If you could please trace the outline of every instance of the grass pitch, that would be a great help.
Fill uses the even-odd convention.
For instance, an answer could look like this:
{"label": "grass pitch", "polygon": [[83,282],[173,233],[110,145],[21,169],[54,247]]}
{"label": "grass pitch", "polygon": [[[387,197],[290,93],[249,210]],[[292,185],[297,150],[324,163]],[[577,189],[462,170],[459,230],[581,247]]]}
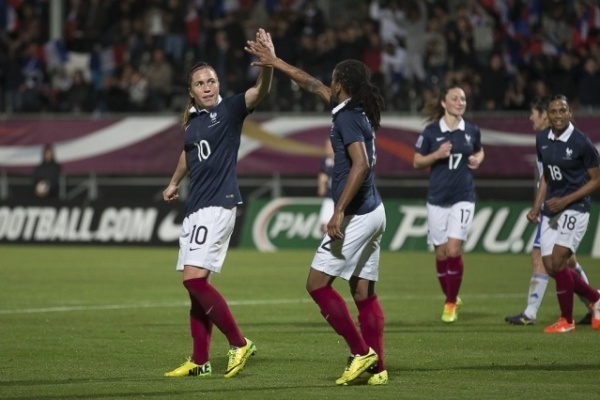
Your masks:
{"label": "grass pitch", "polygon": [[[449,326],[439,321],[444,303],[437,283],[432,253],[382,253],[380,281],[376,288],[386,315],[385,357],[391,383],[382,387],[336,387],[334,380],[342,373],[348,354],[347,347],[326,323],[303,287],[313,251],[283,251],[271,254],[231,249],[222,273],[212,280],[228,301],[244,335],[255,341],[259,352],[234,379],[222,378],[227,362],[227,342],[215,327],[211,352],[212,378],[163,378],[163,373],[178,366],[191,351],[188,318],[188,299],[181,282],[181,275],[174,270],[177,249],[102,247],[1,246],[0,251],[0,399],[244,399],[534,399],[589,399],[599,395],[600,333],[582,325],[573,333],[562,335],[542,334],[543,327],[555,321],[559,313],[552,280],[535,326],[519,327],[507,325],[502,318],[523,311],[531,269],[528,255],[465,254],[465,276],[461,293],[464,304],[457,323]],[[600,286],[599,261],[581,257],[580,261],[593,284]],[[339,279],[334,286],[349,300],[347,285]],[[575,299],[576,320],[585,314],[584,307]]]}

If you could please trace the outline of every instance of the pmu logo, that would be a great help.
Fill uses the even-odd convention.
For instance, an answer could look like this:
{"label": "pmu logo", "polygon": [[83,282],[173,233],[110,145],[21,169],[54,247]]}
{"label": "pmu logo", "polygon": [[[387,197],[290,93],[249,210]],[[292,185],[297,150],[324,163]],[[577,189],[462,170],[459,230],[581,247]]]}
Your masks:
{"label": "pmu logo", "polygon": [[306,247],[306,241],[311,241],[316,246],[323,235],[321,231],[319,220],[319,212],[322,200],[318,198],[279,198],[271,201],[264,206],[255,218],[252,228],[252,234],[253,242],[260,251],[275,251],[279,247]]}

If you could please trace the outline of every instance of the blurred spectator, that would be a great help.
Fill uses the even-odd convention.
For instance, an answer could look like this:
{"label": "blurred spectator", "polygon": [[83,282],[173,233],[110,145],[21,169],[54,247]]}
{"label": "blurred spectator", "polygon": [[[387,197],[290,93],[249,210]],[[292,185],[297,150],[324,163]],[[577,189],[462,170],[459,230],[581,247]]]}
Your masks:
{"label": "blurred spectator", "polygon": [[139,112],[147,110],[147,104],[149,92],[148,86],[148,82],[146,78],[143,73],[138,70],[133,70],[130,79],[130,83],[128,88],[128,92],[130,107],[131,111]]}
{"label": "blurred spectator", "polygon": [[[286,18],[280,15],[273,15],[270,23],[271,27],[270,32],[274,46],[277,51],[278,57],[289,63],[295,63],[295,43],[290,31],[290,25]],[[279,71],[274,71],[273,88],[276,95],[268,96],[266,100],[277,98],[277,102],[271,102],[273,109],[277,111],[291,111],[293,100],[292,84],[289,79]]]}
{"label": "blurred spectator", "polygon": [[551,68],[548,75],[548,79],[551,86],[552,92],[562,94],[574,102],[576,97],[578,74],[578,67],[576,58],[567,52],[562,52],[558,57],[557,65]]}
{"label": "blurred spectator", "polygon": [[292,29],[295,35],[299,36],[304,34],[314,36],[318,36],[324,32],[326,25],[325,18],[323,12],[315,0],[304,0],[302,8],[297,14],[297,17],[294,25]]}
{"label": "blurred spectator", "polygon": [[[298,51],[298,67],[302,69],[312,76],[319,76],[319,67],[320,55],[317,48],[315,37],[309,34],[303,34],[300,41],[300,45]],[[317,98],[312,93],[303,90],[299,92],[302,110],[311,111],[316,111],[317,103]]]}
{"label": "blurred spectator", "polygon": [[164,10],[164,22],[167,28],[167,32],[165,38],[165,51],[177,68],[180,68],[182,64],[185,47],[186,33],[186,25],[182,22],[185,21],[187,10],[186,0],[168,0]]}
{"label": "blurred spectator", "polygon": [[504,104],[506,89],[508,86],[508,78],[504,70],[501,58],[499,54],[492,54],[489,59],[487,66],[483,67],[480,73],[479,98],[480,109],[487,111],[495,111],[504,109]]}
{"label": "blurred spectator", "polygon": [[93,109],[93,100],[92,87],[90,83],[86,81],[82,70],[77,69],[73,72],[70,86],[61,95],[63,107],[63,111],[76,112],[74,113],[87,112],[91,112]]}
{"label": "blurred spectator", "polygon": [[385,84],[385,76],[382,71],[382,67],[383,49],[380,36],[376,31],[367,32],[367,44],[363,53],[362,60],[370,71],[372,75],[371,79],[373,83],[383,95],[386,91]]}
{"label": "blurred spectator", "polygon": [[406,105],[404,96],[405,88],[404,74],[406,59],[406,51],[402,46],[391,43],[386,43],[384,47],[384,52],[382,58],[382,70],[385,74],[386,86],[389,88],[387,92],[387,103],[391,104],[397,108],[402,110],[406,109]]}
{"label": "blurred spectator", "polygon": [[466,67],[477,65],[477,60],[475,56],[472,27],[467,17],[462,16],[455,19],[451,24],[448,30],[447,37],[447,42],[450,59],[450,67],[456,70]]}
{"label": "blurred spectator", "polygon": [[[547,1],[503,0],[341,0],[337,1],[301,0],[284,1],[268,0],[69,0],[65,2],[63,43],[69,53],[89,57],[89,68],[83,72],[94,88],[93,107],[97,113],[125,111],[119,105],[146,111],[167,110],[186,98],[171,95],[173,87],[185,85],[185,75],[193,60],[219,61],[226,74],[220,75],[227,92],[244,87],[253,71],[248,69],[248,57],[242,50],[247,39],[251,39],[258,26],[266,27],[275,41],[279,57],[293,64],[307,65],[318,57],[312,69],[316,77],[328,86],[332,68],[343,58],[363,59],[372,71],[374,81],[385,78],[390,84],[380,86],[389,102],[387,110],[405,110],[427,95],[425,88],[436,90],[450,82],[467,87],[467,94],[477,97],[490,86],[490,77],[472,74],[486,68],[489,55],[496,52],[500,56],[508,84],[496,90],[495,110],[502,96],[502,108],[528,110],[528,102],[539,83],[550,91],[563,93],[575,100],[578,96],[577,88],[594,76],[583,70],[584,60],[591,59],[600,64],[600,4],[595,0]],[[70,110],[63,96],[73,77],[64,76],[54,54],[49,54],[50,0],[19,0],[1,2],[14,18],[0,26],[0,76],[1,108],[10,112]],[[267,98],[262,108],[275,111],[312,110],[314,101],[291,101],[300,95],[296,86],[276,72],[272,90],[278,94]],[[140,73],[138,83],[146,76],[149,89],[149,102],[143,108],[140,100],[145,90],[135,90],[135,107],[129,95],[131,78],[125,88],[121,75],[125,62]],[[405,56],[403,69],[391,75],[390,65],[400,63],[390,55]],[[379,52],[389,42],[397,51]],[[315,48],[307,52],[307,31]]]}
{"label": "blurred spectator", "polygon": [[507,89],[505,93],[504,105],[506,110],[524,110],[527,105],[532,103],[531,102],[527,95],[527,83],[529,76],[527,69],[522,68],[511,78]]}
{"label": "blurred spectator", "polygon": [[243,50],[246,43],[246,38],[244,28],[239,19],[239,13],[231,11],[225,14],[223,28],[226,33],[229,44],[229,51],[232,58],[228,73],[229,89],[235,93],[243,91],[250,83],[246,83],[246,70],[248,62],[247,53]]}
{"label": "blurred spectator", "polygon": [[20,88],[20,92],[22,103],[22,107],[21,111],[26,112],[38,112],[42,110],[43,100],[43,87],[45,79],[43,65],[37,54],[37,47],[35,43],[29,43],[26,48],[24,57],[22,61],[22,65],[23,83]]}
{"label": "blurred spectator", "polygon": [[399,2],[396,0],[387,1],[385,5],[381,0],[370,0],[369,14],[371,18],[379,23],[381,39],[383,43],[390,43],[396,45],[400,39],[406,36],[405,30],[401,28],[403,22],[405,18],[405,13],[400,7]]}
{"label": "blurred spectator", "polygon": [[152,48],[164,48],[164,39],[166,32],[166,23],[161,5],[161,0],[150,0],[145,8],[144,17],[144,33],[151,41]]}
{"label": "blurred spectator", "polygon": [[22,89],[24,85],[24,77],[22,71],[22,62],[18,56],[16,46],[9,46],[7,57],[1,62],[3,76],[4,96],[5,108],[7,112],[21,112],[23,108]]}
{"label": "blurred spectator", "polygon": [[344,23],[337,29],[338,45],[337,57],[340,59],[351,59],[360,60],[364,51],[366,44],[366,40],[361,34],[360,27],[353,23]]}
{"label": "blurred spectator", "polygon": [[34,193],[37,198],[50,199],[57,198],[59,193],[59,182],[61,170],[61,166],[56,162],[54,151],[54,146],[51,144],[46,144],[43,149],[41,163],[36,166],[33,173],[33,179]]}
{"label": "blurred spectator", "polygon": [[492,16],[489,13],[477,0],[468,0],[467,6],[471,24],[473,31],[473,36],[474,40],[473,45],[476,57],[479,63],[483,65],[487,63],[491,54],[494,49],[495,40],[494,23]]}
{"label": "blurred spectator", "polygon": [[581,107],[589,110],[598,109],[600,105],[600,78],[598,61],[591,57],[588,57],[583,63],[581,76],[579,79],[577,89],[577,99]]}
{"label": "blurred spectator", "polygon": [[155,48],[152,53],[152,58],[149,64],[142,66],[141,70],[148,80],[148,107],[149,111],[163,111],[168,109],[170,105],[170,100],[172,93],[173,69],[166,59],[164,51],[160,48]]}
{"label": "blurred spectator", "polygon": [[403,23],[405,30],[405,40],[406,54],[404,78],[409,84],[411,88],[420,90],[426,78],[424,66],[423,56],[425,52],[427,40],[426,33],[428,14],[425,2],[412,0],[406,3],[406,17]]}
{"label": "blurred spectator", "polygon": [[428,21],[427,30],[425,36],[424,63],[425,67],[427,84],[428,86],[441,87],[446,70],[448,61],[446,41],[442,31],[442,27],[438,18],[434,17]]}

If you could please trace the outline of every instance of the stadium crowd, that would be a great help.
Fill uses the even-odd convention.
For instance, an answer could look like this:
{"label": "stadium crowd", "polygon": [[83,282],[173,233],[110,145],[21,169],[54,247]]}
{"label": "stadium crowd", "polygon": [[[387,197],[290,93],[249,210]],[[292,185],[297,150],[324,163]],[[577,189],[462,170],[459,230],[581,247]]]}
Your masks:
{"label": "stadium crowd", "polygon": [[[253,39],[258,26],[271,33],[280,58],[303,69],[328,85],[333,65],[344,59],[360,59],[367,65],[386,100],[386,111],[420,111],[424,102],[435,99],[441,87],[457,83],[465,90],[471,111],[528,110],[531,100],[552,93],[564,93],[576,109],[600,109],[600,7],[595,0],[342,0],[333,2],[312,0],[71,0],[64,3],[61,39],[50,38],[50,0],[0,0],[0,112],[58,112],[83,113],[176,111],[185,104],[185,81],[189,67],[203,59],[218,69],[223,95],[239,92],[255,81],[260,68],[251,68],[249,55],[243,50],[247,39]],[[323,105],[276,73],[272,94],[261,104],[260,111],[319,111]]]}

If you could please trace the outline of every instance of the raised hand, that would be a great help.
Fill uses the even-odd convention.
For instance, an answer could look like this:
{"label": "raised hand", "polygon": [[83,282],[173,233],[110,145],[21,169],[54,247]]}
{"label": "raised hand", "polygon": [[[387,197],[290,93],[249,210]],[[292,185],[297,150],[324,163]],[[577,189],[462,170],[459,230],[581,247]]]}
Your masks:
{"label": "raised hand", "polygon": [[260,66],[258,67],[272,66],[277,59],[270,34],[261,28],[258,31],[256,35],[256,40],[248,40],[244,50],[258,58],[258,60],[251,63],[252,66]]}

